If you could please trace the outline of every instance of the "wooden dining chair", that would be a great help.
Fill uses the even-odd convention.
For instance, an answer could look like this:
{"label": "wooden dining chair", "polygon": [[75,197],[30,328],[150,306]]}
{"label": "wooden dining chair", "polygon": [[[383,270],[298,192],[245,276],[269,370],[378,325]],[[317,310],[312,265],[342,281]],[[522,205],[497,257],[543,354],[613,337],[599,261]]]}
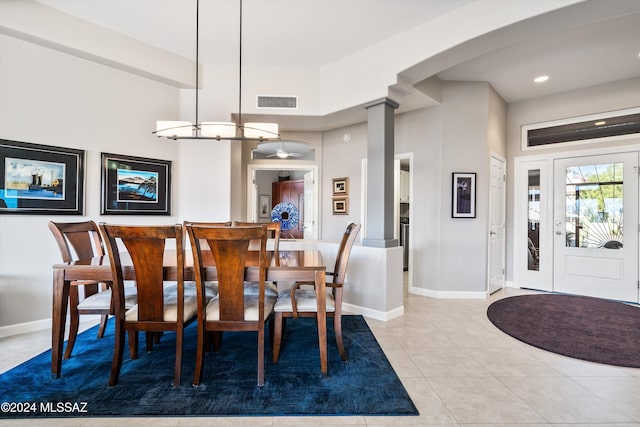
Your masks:
{"label": "wooden dining chair", "polygon": [[[266,270],[268,263],[266,248],[267,233],[266,228],[261,226],[241,227],[213,227],[191,224],[186,225],[192,249],[198,299],[198,336],[195,371],[193,383],[196,387],[201,382],[205,355],[205,337],[210,332],[214,333],[214,350],[219,351],[223,331],[258,331],[257,351],[257,386],[264,386],[264,350],[265,324],[271,317],[276,298],[266,296],[265,290]],[[215,265],[218,281],[218,295],[207,303],[204,298],[205,269],[207,265]],[[245,293],[245,266],[254,264],[259,268],[258,285],[258,295]],[[250,240],[260,239],[260,247],[258,251],[249,251]],[[200,243],[204,240],[208,242],[207,246]]]}
{"label": "wooden dining chair", "polygon": [[[233,221],[233,226],[264,226],[267,230],[267,245],[271,241],[274,243],[272,248],[268,246],[268,248],[274,251],[274,258],[276,265],[279,265],[279,246],[281,227],[281,222],[276,222],[262,223]],[[266,282],[266,296],[278,298],[278,282]],[[245,283],[245,293],[252,293],[257,294],[256,283]],[[250,241],[249,250],[255,250],[259,249],[261,241],[258,239]]]}
{"label": "wooden dining chair", "polygon": [[[196,294],[185,295],[184,282],[184,234],[182,225],[146,226],[112,225],[100,223],[111,262],[116,324],[116,336],[109,385],[113,386],[118,382],[124,351],[125,330],[128,332],[130,357],[136,360],[138,348],[138,331],[146,331],[146,348],[149,353],[153,348],[154,336],[158,333],[169,331],[175,332],[176,339],[175,352],[174,385],[179,387],[181,375],[184,327],[195,319],[197,313]],[[125,248],[131,261],[138,293],[138,304],[126,311],[124,305],[124,277],[119,244]],[[165,283],[164,270],[167,242],[175,240],[176,274],[176,285]]]}
{"label": "wooden dining chair", "polygon": [[[350,223],[344,233],[337,253],[334,270],[325,274],[333,279],[325,284],[330,292],[327,292],[326,303],[327,318],[333,317],[335,338],[342,360],[346,361],[347,357],[343,342],[341,318],[342,312],[343,286],[352,247],[361,228],[361,224]],[[317,301],[314,282],[296,282],[289,291],[282,292],[274,307],[274,330],[273,361],[278,362],[281,344],[284,332],[286,318],[317,317]]]}
{"label": "wooden dining chair", "polygon": [[[63,358],[70,359],[79,329],[79,315],[100,315],[100,324],[97,335],[101,339],[105,332],[108,316],[114,313],[113,308],[112,291],[109,283],[99,283],[93,280],[80,280],[71,282],[69,294],[69,305],[70,319],[69,336]],[[63,262],[69,262],[81,259],[86,259],[105,255],[103,241],[98,227],[94,221],[88,221],[67,223],[50,221],[48,225],[57,243]],[[136,304],[136,288],[128,288],[125,292],[125,306],[129,308]],[[85,292],[81,301],[79,291],[80,286]]]}

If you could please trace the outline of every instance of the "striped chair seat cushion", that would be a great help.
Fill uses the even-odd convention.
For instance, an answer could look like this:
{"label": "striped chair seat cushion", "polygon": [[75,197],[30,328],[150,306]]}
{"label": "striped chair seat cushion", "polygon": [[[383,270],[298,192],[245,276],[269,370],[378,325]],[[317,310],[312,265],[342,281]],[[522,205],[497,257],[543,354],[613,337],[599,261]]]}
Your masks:
{"label": "striped chair seat cushion", "polygon": [[[259,284],[256,282],[245,282],[244,291],[244,295],[249,295],[258,296],[259,290]],[[265,282],[265,297],[278,298],[278,293],[277,286],[270,282]]]}
{"label": "striped chair seat cushion", "polygon": [[[82,300],[78,305],[78,309],[93,310],[109,310],[112,298],[112,291],[110,288],[106,290],[92,295]],[[134,287],[125,287],[125,308],[129,309],[137,303],[137,289]]]}
{"label": "striped chair seat cushion", "polygon": [[[245,295],[244,300],[245,317],[244,320],[251,321],[257,321],[259,312],[259,299],[257,295]],[[220,299],[217,297],[210,300],[206,308],[206,317],[207,321],[216,321],[220,320],[219,305]],[[264,318],[266,319],[273,310],[274,305],[277,299],[273,297],[266,297],[264,305]]]}
{"label": "striped chair seat cushion", "polygon": [[[164,302],[164,321],[173,322],[177,320],[177,286],[170,286],[165,289]],[[184,306],[184,321],[187,321],[197,315],[197,300],[195,288],[195,282],[185,283]],[[138,306],[137,304],[129,310],[128,310],[125,316],[126,321],[138,321]]]}
{"label": "striped chair seat cushion", "polygon": [[[314,289],[307,289],[301,288],[296,290],[295,294],[297,307],[297,312],[316,312],[317,310],[316,294]],[[274,307],[274,311],[279,312],[292,312],[293,310],[290,293],[289,289],[281,292],[281,293]],[[326,312],[335,312],[335,301],[332,293],[327,291],[326,300]]]}

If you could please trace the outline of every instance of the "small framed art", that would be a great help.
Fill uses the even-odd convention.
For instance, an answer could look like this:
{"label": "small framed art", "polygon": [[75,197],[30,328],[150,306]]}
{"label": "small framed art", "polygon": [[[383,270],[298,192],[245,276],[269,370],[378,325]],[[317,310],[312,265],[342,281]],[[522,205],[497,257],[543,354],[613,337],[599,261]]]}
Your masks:
{"label": "small framed art", "polygon": [[270,218],[271,216],[271,196],[269,195],[259,195],[258,207],[259,211],[258,213],[259,218]]}
{"label": "small framed art", "polygon": [[348,177],[344,177],[342,178],[334,178],[333,181],[333,195],[347,195],[348,193]]}
{"label": "small framed art", "polygon": [[71,148],[59,147],[7,140],[0,140],[0,213],[5,214],[84,215],[84,167],[85,151]]}
{"label": "small framed art", "polygon": [[466,173],[454,172],[452,176],[452,218],[476,218],[476,173]]}
{"label": "small framed art", "polygon": [[346,197],[335,197],[337,198],[333,198],[333,214],[336,215],[344,214],[344,215],[348,214],[348,198]]}
{"label": "small framed art", "polygon": [[117,214],[132,215],[171,215],[171,161],[121,155],[102,153],[102,182],[101,215]]}

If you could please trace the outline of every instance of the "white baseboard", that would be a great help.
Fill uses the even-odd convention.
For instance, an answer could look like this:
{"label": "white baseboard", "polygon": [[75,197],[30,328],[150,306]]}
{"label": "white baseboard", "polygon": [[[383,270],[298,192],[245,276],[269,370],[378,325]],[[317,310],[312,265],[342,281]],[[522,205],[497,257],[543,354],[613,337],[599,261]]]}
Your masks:
{"label": "white baseboard", "polygon": [[488,292],[484,291],[479,292],[463,291],[440,291],[428,289],[413,287],[409,287],[408,292],[412,294],[429,297],[441,299],[486,299],[488,296]]}
{"label": "white baseboard", "polygon": [[[0,327],[0,338],[45,330],[52,330],[52,322],[50,318]],[[100,315],[83,315],[80,319],[80,330],[98,323],[100,320]],[[65,327],[66,332],[69,328],[69,324],[67,323]]]}
{"label": "white baseboard", "polygon": [[384,321],[388,321],[401,316],[404,314],[404,307],[402,306],[393,310],[386,312],[375,310],[354,305],[343,303],[343,312],[347,312],[350,314],[358,314],[377,320]]}
{"label": "white baseboard", "polygon": [[21,323],[12,325],[4,326],[0,327],[0,338],[8,337],[10,336],[50,329],[52,324],[51,318]]}

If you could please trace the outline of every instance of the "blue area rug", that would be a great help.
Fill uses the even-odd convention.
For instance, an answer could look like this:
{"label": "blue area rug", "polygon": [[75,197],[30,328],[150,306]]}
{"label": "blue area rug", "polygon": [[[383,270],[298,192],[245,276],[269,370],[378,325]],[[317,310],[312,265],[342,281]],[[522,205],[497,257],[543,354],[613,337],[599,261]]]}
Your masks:
{"label": "blue area rug", "polygon": [[195,365],[196,325],[192,324],[185,331],[182,385],[176,389],[172,384],[174,360],[174,333],[166,333],[151,354],[144,351],[144,335],[140,336],[139,359],[130,361],[127,346],[118,385],[107,387],[113,349],[113,324],[111,320],[103,339],[96,339],[96,327],[79,335],[71,359],[63,361],[61,378],[53,379],[50,373],[51,353],[47,351],[0,375],[0,402],[10,402],[11,408],[3,403],[0,418],[108,416],[263,416],[306,415],[419,415],[417,410],[364,320],[361,316],[343,316],[343,335],[349,358],[346,363],[341,360],[334,341],[332,322],[328,322],[329,377],[323,377],[320,368],[315,318],[288,319],[279,363],[273,364],[268,337],[265,365],[265,386],[256,387],[257,339],[256,333],[225,333],[221,351],[207,354],[203,379],[200,387],[194,388],[191,384]]}

